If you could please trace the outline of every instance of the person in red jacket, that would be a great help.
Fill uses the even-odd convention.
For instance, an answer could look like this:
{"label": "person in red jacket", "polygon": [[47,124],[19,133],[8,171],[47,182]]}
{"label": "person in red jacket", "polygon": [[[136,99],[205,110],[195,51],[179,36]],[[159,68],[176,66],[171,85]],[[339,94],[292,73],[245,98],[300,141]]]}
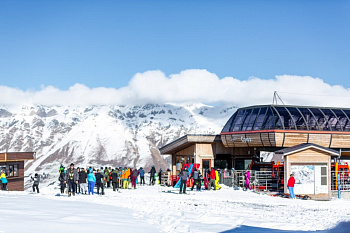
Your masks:
{"label": "person in red jacket", "polygon": [[293,174],[291,174],[289,179],[288,182],[287,186],[290,194],[290,198],[295,199],[296,197],[294,193],[294,191],[295,179]]}
{"label": "person in red jacket", "polygon": [[215,179],[216,179],[216,175],[214,167],[211,167],[210,176],[210,180],[208,184],[208,190],[211,190],[212,185],[214,188],[214,190],[216,190]]}

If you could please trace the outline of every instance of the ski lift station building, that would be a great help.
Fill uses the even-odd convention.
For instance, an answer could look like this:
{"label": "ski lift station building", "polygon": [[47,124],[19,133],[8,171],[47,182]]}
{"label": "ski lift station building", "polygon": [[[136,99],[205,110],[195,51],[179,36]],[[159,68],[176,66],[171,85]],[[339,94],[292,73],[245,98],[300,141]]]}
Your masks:
{"label": "ski lift station building", "polygon": [[253,160],[259,160],[266,154],[272,155],[273,158],[285,162],[285,185],[290,174],[301,169],[310,169],[315,173],[314,188],[306,187],[301,193],[329,197],[331,178],[331,162],[350,161],[350,109],[345,108],[327,107],[274,105],[261,105],[240,108],[231,116],[219,135],[186,135],[160,148],[161,154],[171,154],[173,175],[177,172],[179,163],[199,163],[202,170],[212,167],[245,170]]}

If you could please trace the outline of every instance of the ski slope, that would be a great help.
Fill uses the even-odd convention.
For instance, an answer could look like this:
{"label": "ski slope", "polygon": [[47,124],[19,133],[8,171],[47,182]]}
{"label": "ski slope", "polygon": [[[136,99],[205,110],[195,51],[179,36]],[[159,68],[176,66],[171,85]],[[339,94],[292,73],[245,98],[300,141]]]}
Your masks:
{"label": "ski slope", "polygon": [[119,231],[138,232],[228,232],[249,233],[294,233],[307,232],[336,233],[349,232],[350,210],[350,200],[336,199],[325,202],[306,200],[294,200],[257,194],[249,191],[235,190],[223,187],[223,190],[213,191],[192,192],[188,190],[188,195],[178,194],[178,189],[168,188],[157,186],[142,186],[135,190],[123,190],[119,193],[107,188],[105,196],[98,196],[78,195],[74,197],[56,196],[59,191],[56,185],[41,189],[41,194],[31,194],[27,192],[0,192],[0,232],[32,233],[45,232],[88,232],[109,232]]}

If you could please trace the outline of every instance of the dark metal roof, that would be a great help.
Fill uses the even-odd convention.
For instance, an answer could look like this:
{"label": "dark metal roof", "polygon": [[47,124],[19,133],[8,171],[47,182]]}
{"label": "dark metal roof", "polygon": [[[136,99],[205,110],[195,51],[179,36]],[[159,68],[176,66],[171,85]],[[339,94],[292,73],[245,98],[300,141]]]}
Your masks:
{"label": "dark metal roof", "polygon": [[319,145],[312,143],[304,143],[292,147],[286,148],[276,151],[275,150],[275,154],[281,154],[286,155],[299,151],[312,147],[312,148],[316,148],[330,153],[330,154],[334,156],[338,156],[339,154],[339,152],[335,150],[329,148],[323,147]]}
{"label": "dark metal roof", "polygon": [[264,130],[278,129],[281,130],[292,130],[337,131],[343,131],[350,132],[350,108],[321,107],[309,106],[276,105],[258,105],[256,106],[251,106],[238,109],[227,122],[222,131],[222,133],[245,131]]}

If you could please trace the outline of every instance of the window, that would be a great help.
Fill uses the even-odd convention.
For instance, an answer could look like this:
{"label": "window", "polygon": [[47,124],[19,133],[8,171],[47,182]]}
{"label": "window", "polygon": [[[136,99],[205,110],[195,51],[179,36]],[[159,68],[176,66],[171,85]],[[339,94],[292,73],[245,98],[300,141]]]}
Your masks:
{"label": "window", "polygon": [[240,130],[240,131],[244,131],[247,125],[252,112],[252,109],[247,109],[244,115],[244,121],[243,119],[242,124]]}
{"label": "window", "polygon": [[0,173],[3,172],[7,175],[7,172],[6,165],[0,165]]}
{"label": "window", "polygon": [[[338,119],[335,116],[331,110],[327,109],[321,109],[324,114],[325,115],[327,120],[328,120],[328,125],[329,125],[331,130],[334,131],[336,131],[336,124],[338,123]],[[340,131],[340,128],[339,129]]]}
{"label": "window", "polygon": [[255,124],[253,129],[256,130],[261,130],[263,122],[264,121],[267,108],[262,108],[260,111],[258,116],[257,116]]}
{"label": "window", "polygon": [[252,128],[255,121],[258,113],[259,113],[259,108],[255,108],[252,113],[250,117],[246,128],[244,129],[248,131],[254,129]]}
{"label": "window", "polygon": [[321,185],[327,185],[327,178],[328,180],[327,171],[327,167],[321,167]]}
{"label": "window", "polygon": [[328,120],[327,115],[325,118],[325,115],[318,109],[314,108],[310,108],[310,110],[314,115],[317,121],[319,126],[319,130],[326,131],[330,130],[328,122]]}
{"label": "window", "polygon": [[240,110],[237,115],[236,120],[234,124],[233,131],[240,131],[240,127],[242,123],[245,111],[244,109],[242,110]]}
{"label": "window", "polygon": [[9,177],[17,177],[18,175],[18,164],[12,164],[10,165],[2,165],[0,166],[0,170],[6,171],[5,172],[6,176]]}

